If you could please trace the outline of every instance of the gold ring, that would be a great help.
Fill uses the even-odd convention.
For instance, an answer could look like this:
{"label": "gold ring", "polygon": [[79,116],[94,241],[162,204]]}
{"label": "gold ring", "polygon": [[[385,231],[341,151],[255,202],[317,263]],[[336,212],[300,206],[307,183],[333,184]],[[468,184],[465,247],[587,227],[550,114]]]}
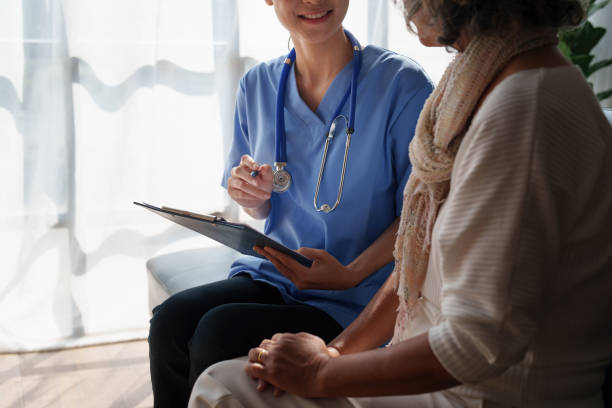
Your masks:
{"label": "gold ring", "polygon": [[260,350],[257,357],[257,361],[261,363],[263,362],[262,358],[261,358],[264,351],[265,350]]}

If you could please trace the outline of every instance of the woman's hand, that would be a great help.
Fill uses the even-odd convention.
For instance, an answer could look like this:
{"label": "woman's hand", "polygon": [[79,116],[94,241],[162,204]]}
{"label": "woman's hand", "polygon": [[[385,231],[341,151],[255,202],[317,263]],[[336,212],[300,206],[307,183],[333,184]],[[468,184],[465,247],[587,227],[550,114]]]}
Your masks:
{"label": "woman's hand", "polygon": [[254,251],[270,260],[280,272],[286,277],[300,290],[309,289],[342,290],[354,287],[360,280],[356,280],[356,274],[349,268],[343,265],[335,258],[325,250],[309,248],[300,248],[297,252],[312,260],[314,264],[309,268],[304,266],[289,256],[281,252],[270,247],[254,247]]}
{"label": "woman's hand", "polygon": [[[264,218],[269,210],[269,201],[272,190],[272,182],[273,174],[271,166],[267,164],[260,165],[251,157],[247,155],[243,155],[239,165],[232,168],[230,177],[227,183],[228,186],[227,191],[231,198],[256,218],[263,218],[256,215],[262,215],[262,208]],[[256,170],[259,174],[254,177],[250,174]]]}
{"label": "woman's hand", "polygon": [[275,387],[275,395],[280,395],[282,390],[306,397],[317,397],[320,393],[321,384],[319,374],[327,361],[339,355],[336,349],[326,347],[322,339],[307,333],[286,333],[274,335],[271,340],[265,340],[257,347],[250,350],[248,354],[249,360],[245,368],[248,375],[258,380],[257,390],[263,391],[269,383]]}

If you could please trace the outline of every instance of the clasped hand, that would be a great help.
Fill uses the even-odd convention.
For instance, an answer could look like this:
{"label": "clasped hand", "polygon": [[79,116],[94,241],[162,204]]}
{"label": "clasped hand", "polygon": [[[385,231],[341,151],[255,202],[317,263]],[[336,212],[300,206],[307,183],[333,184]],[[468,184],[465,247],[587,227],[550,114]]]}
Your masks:
{"label": "clasped hand", "polygon": [[275,335],[270,339],[266,339],[257,347],[250,350],[248,354],[248,362],[244,369],[251,378],[257,380],[257,391],[264,391],[270,383],[274,388],[274,393],[278,396],[284,391],[290,392],[303,397],[320,397],[323,392],[322,387],[323,383],[321,375],[326,364],[330,359],[339,356],[336,349],[327,347],[321,338],[307,333],[284,333]]}

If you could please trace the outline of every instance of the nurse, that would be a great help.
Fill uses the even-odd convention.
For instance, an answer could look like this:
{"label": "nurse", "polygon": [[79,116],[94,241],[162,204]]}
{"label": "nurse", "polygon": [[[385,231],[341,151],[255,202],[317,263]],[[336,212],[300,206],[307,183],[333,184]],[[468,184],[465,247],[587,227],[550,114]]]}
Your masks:
{"label": "nurse", "polygon": [[339,334],[360,312],[392,271],[392,250],[402,203],[402,193],[411,169],[407,151],[422,107],[432,90],[431,82],[415,62],[375,46],[363,47],[342,25],[349,4],[349,0],[266,0],[290,34],[294,49],[289,54],[255,66],[240,81],[236,102],[234,138],[223,179],[230,196],[252,217],[265,220],[264,233],[288,247],[294,248],[314,262],[310,268],[291,264],[279,270],[266,259],[248,256],[241,257],[230,268],[229,279],[177,293],[155,309],[149,335],[151,374],[156,407],[186,406],[192,386],[201,372],[216,362],[244,355],[263,340],[279,332],[309,332],[329,341]]}

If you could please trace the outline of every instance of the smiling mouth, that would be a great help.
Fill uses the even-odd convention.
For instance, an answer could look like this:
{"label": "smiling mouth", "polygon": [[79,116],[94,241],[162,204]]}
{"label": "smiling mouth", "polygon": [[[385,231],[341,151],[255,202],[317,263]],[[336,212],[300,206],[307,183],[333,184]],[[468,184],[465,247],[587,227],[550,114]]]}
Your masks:
{"label": "smiling mouth", "polygon": [[299,18],[306,20],[317,20],[325,17],[330,14],[333,10],[326,10],[328,11],[316,12],[318,13],[305,14],[301,14],[300,13]]}

